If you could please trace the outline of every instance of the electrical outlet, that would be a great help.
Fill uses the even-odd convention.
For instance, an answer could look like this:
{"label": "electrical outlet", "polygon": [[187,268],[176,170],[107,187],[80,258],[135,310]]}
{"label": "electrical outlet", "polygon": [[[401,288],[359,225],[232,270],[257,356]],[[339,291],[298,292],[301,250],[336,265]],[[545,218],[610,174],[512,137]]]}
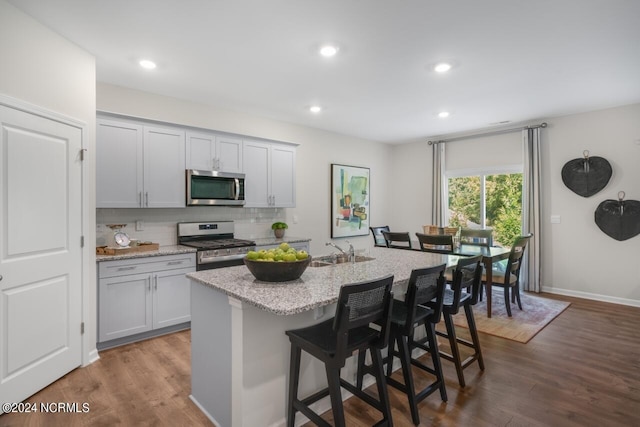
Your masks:
{"label": "electrical outlet", "polygon": [[139,220],[136,220],[135,225],[135,230],[138,231],[143,231],[144,229],[144,225],[143,221]]}

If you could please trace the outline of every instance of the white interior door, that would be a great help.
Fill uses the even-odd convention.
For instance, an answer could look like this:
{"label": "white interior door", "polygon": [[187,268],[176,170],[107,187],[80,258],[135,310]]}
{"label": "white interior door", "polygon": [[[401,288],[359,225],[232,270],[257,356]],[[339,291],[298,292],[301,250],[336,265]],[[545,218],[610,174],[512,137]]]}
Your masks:
{"label": "white interior door", "polygon": [[82,170],[80,156],[82,145],[82,129],[30,113],[0,105],[0,277],[0,402],[20,402],[81,364],[81,280],[82,262],[80,238],[82,229],[81,202]]}

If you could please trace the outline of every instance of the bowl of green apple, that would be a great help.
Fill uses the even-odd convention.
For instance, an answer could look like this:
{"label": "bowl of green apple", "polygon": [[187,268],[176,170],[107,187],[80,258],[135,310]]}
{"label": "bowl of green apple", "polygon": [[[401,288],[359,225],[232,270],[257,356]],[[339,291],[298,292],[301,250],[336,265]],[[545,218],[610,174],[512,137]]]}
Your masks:
{"label": "bowl of green apple", "polygon": [[244,259],[244,263],[257,280],[269,282],[282,282],[291,281],[299,279],[309,265],[312,257],[305,250],[297,250],[291,247],[286,243],[281,243],[279,247],[266,250],[254,251],[249,251]]}

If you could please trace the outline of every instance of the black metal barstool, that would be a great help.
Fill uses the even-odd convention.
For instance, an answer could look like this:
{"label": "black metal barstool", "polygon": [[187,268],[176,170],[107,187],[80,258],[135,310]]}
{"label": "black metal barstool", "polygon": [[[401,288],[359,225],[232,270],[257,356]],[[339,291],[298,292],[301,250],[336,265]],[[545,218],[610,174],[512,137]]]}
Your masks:
{"label": "black metal barstool", "polygon": [[[315,325],[301,329],[286,331],[291,343],[291,352],[287,417],[287,426],[293,427],[296,412],[301,412],[318,426],[331,426],[308,406],[329,394],[330,397],[335,426],[345,426],[345,421],[341,393],[341,386],[383,413],[383,419],[375,425],[380,426],[392,426],[390,407],[382,361],[381,349],[387,345],[390,327],[389,326],[393,297],[391,290],[393,275],[372,281],[362,282],[342,286],[337,304],[335,317]],[[364,353],[367,349],[371,352],[373,363],[372,371],[377,380],[378,400],[351,384],[340,378],[340,370],[354,351],[358,350]],[[297,398],[301,355],[301,349],[325,363],[328,387],[302,400]],[[380,328],[371,328],[372,323],[378,324]]]}
{"label": "black metal barstool", "polygon": [[[446,333],[439,331],[435,333],[448,339],[452,354],[440,350],[440,355],[443,359],[454,362],[459,383],[461,387],[465,386],[463,370],[477,360],[480,368],[484,371],[484,364],[472,306],[477,303],[480,290],[482,274],[482,255],[473,257],[460,257],[450,283],[450,288],[446,288],[443,309],[443,313],[446,329]],[[459,312],[460,307],[464,308],[470,335],[471,341],[466,340],[457,336],[453,320],[453,316]],[[458,343],[473,349],[474,353],[463,361],[459,350]]]}
{"label": "black metal barstool", "polygon": [[[387,365],[387,383],[405,393],[408,398],[413,424],[419,424],[419,416],[417,404],[435,391],[439,389],[442,400],[446,401],[447,397],[438,348],[435,330],[435,326],[440,320],[444,296],[445,282],[444,275],[446,264],[434,267],[413,270],[410,277],[405,300],[401,301],[394,301],[391,319],[391,327],[388,350],[388,355],[384,360]],[[435,380],[420,391],[416,393],[411,366],[413,365],[435,376]],[[365,352],[361,351],[358,356],[357,388],[361,390],[364,374],[375,372],[375,365],[369,366],[365,365]],[[391,378],[394,355],[400,357],[404,384]],[[430,353],[433,367],[428,366],[412,356],[413,352],[417,347]],[[426,337],[418,340],[414,339],[415,328],[424,324],[426,331]],[[393,346],[397,344],[397,352]]]}

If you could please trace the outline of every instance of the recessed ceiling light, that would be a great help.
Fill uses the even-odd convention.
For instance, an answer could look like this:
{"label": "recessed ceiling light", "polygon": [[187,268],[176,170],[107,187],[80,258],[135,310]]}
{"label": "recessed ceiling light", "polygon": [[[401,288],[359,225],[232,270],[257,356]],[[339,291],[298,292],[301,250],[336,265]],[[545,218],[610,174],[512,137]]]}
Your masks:
{"label": "recessed ceiling light", "polygon": [[148,60],[141,60],[139,63],[140,66],[146,69],[147,69],[151,70],[156,68],[156,63],[152,61]]}
{"label": "recessed ceiling light", "polygon": [[317,105],[314,105],[309,108],[309,110],[310,112],[316,114],[321,112],[322,111],[322,107]]}
{"label": "recessed ceiling light", "polygon": [[319,50],[320,55],[324,56],[325,57],[331,57],[335,56],[338,52],[339,48],[337,46],[333,45],[323,45]]}
{"label": "recessed ceiling light", "polygon": [[438,113],[438,117],[441,118],[446,118],[450,116],[450,113],[446,111],[441,111],[443,112]]}
{"label": "recessed ceiling light", "polygon": [[438,72],[439,73],[444,73],[450,70],[452,66],[448,63],[446,63],[442,62],[444,63],[439,63],[434,66],[434,71]]}

